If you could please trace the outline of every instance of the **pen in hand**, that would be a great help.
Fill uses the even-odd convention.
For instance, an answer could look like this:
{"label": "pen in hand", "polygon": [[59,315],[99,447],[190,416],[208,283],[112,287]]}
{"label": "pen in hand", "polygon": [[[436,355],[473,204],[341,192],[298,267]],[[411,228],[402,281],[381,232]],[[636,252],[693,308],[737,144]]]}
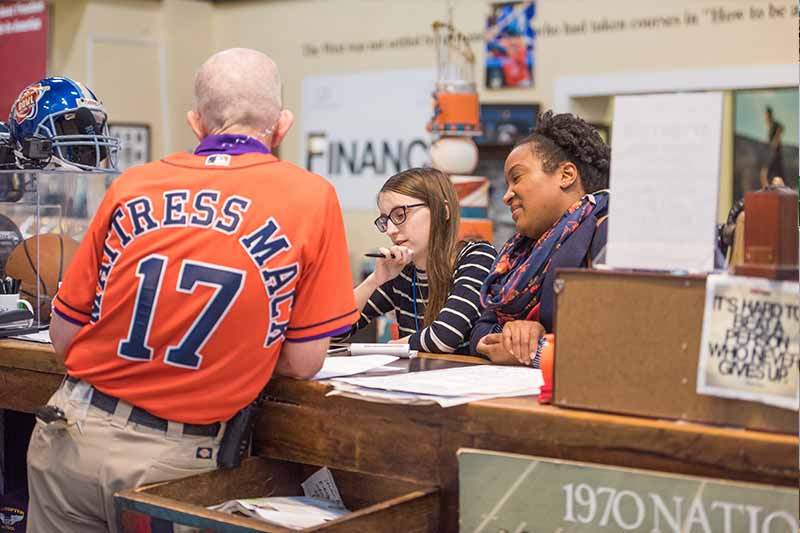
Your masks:
{"label": "pen in hand", "polygon": [[[364,253],[365,257],[379,258],[383,259],[387,258],[387,257],[380,253],[375,252],[373,253]],[[392,254],[390,254],[389,258],[393,259],[396,257]]]}

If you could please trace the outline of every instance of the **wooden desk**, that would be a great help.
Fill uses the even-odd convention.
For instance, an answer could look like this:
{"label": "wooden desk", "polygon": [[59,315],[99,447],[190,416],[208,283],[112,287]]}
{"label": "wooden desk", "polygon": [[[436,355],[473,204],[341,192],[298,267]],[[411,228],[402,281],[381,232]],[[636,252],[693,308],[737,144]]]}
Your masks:
{"label": "wooden desk", "polygon": [[65,368],[62,363],[58,362],[51,345],[6,339],[0,341],[0,408],[32,413],[35,408],[46,403],[63,379]]}
{"label": "wooden desk", "polygon": [[489,400],[446,409],[435,406],[408,406],[373,403],[335,396],[324,397],[331,388],[325,384],[277,378],[267,387],[271,399],[264,406],[256,432],[256,452],[267,456],[435,484],[441,487],[443,531],[457,531],[458,488],[456,452],[461,446],[678,473],[792,486],[798,485],[798,438],[793,436],[572,410],[540,405],[531,397]]}
{"label": "wooden desk", "polygon": [[[268,385],[269,398],[262,410],[256,430],[255,452],[276,458],[433,484],[442,488],[442,531],[457,531],[458,488],[456,451],[461,446],[670,472],[790,486],[798,486],[798,437],[794,436],[564,409],[538,405],[533,397],[483,401],[446,409],[433,406],[409,406],[374,403],[340,397],[324,397],[331,387],[322,383],[276,378]],[[49,346],[6,340],[0,342],[0,408],[29,411],[45,402],[59,384],[64,371]],[[450,356],[444,359],[470,361],[475,359]]]}

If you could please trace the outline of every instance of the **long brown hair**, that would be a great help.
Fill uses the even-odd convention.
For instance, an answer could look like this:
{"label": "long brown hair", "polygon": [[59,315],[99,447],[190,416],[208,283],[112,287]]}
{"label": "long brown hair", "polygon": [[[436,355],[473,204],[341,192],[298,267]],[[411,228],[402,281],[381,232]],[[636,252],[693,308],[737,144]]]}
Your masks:
{"label": "long brown hair", "polygon": [[444,306],[452,284],[454,263],[458,252],[459,204],[455,189],[447,175],[440,171],[432,168],[411,168],[389,178],[379,192],[393,192],[416,198],[425,203],[430,211],[430,228],[428,244],[426,271],[428,278],[428,302],[426,306],[424,320],[425,327],[430,325]]}

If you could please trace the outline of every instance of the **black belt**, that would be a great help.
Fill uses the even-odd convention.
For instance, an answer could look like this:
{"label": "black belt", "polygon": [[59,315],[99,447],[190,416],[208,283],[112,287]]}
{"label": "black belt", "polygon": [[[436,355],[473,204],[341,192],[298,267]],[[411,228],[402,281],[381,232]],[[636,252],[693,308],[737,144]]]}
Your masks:
{"label": "black belt", "polygon": [[[128,419],[129,422],[143,425],[148,427],[166,432],[168,427],[168,421],[162,418],[156,416],[143,409],[134,406]],[[102,392],[94,388],[90,404],[112,415],[115,411],[120,399]],[[220,427],[220,422],[210,424],[183,424],[183,433],[187,435],[212,437],[218,434]],[[76,383],[81,380],[68,375],[66,379],[71,383]]]}

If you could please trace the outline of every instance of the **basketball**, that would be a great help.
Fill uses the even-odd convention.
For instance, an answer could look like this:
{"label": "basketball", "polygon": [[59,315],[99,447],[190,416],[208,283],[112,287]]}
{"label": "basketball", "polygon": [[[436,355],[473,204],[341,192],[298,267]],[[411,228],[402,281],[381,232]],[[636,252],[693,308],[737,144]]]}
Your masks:
{"label": "basketball", "polygon": [[[56,234],[43,234],[26,239],[15,248],[8,259],[5,270],[7,275],[21,280],[21,298],[30,302],[38,316],[40,322],[49,322],[51,309],[51,301],[66,270],[79,245],[77,241],[67,236]],[[37,283],[38,285],[38,303],[37,300]],[[38,270],[36,265],[37,261],[38,254]]]}

